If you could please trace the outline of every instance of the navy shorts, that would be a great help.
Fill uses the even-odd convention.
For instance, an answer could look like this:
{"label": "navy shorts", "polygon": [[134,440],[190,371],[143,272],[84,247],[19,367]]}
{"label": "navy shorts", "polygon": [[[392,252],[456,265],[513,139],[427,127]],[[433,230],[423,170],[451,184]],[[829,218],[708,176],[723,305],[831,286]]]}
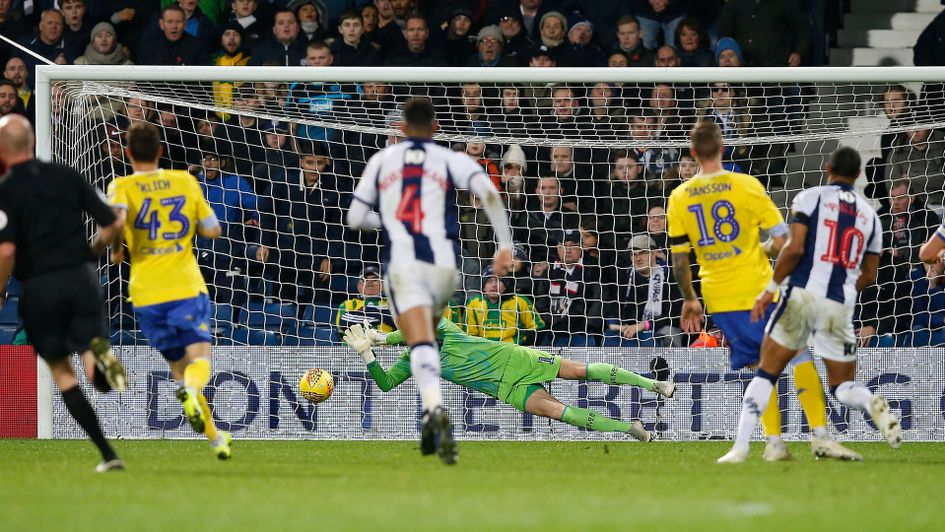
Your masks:
{"label": "navy shorts", "polygon": [[730,347],[730,357],[732,369],[739,369],[746,366],[758,364],[760,360],[760,350],[765,334],[766,325],[775,305],[770,304],[763,319],[753,323],[750,311],[736,311],[717,313],[712,313],[712,318],[716,325],[722,330]]}
{"label": "navy shorts", "polygon": [[193,344],[212,341],[210,330],[211,303],[207,294],[201,294],[196,297],[134,308],[135,315],[143,333],[148,339],[150,345],[159,351],[167,361],[178,361],[184,356],[186,347]]}

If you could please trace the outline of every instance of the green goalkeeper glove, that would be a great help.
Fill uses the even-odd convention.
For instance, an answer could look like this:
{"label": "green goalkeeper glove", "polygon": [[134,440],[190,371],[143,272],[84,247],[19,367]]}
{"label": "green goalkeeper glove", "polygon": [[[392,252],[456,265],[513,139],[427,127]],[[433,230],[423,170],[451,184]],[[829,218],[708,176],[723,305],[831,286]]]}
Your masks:
{"label": "green goalkeeper glove", "polygon": [[359,324],[355,324],[344,331],[343,339],[347,345],[356,351],[365,363],[368,364],[375,361],[375,357],[371,349],[373,345],[373,341],[364,328]]}

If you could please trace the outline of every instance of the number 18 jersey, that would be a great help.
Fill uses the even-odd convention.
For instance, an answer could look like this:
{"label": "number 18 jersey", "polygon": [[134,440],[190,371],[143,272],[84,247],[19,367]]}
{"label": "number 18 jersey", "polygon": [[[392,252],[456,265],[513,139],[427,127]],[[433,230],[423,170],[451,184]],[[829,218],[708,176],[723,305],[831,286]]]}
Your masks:
{"label": "number 18 jersey", "polygon": [[759,229],[769,230],[783,223],[782,216],[757,179],[749,175],[725,171],[710,174],[699,174],[677,187],[670,196],[667,211],[668,237],[672,253],[689,253],[690,247],[694,248],[700,269],[702,295],[709,311],[714,313],[750,310],[758,294],[765,289],[772,276],[771,264],[761,245]]}
{"label": "number 18 jersey", "polygon": [[210,227],[217,225],[215,213],[205,199],[196,178],[186,171],[160,169],[153,172],[142,172],[115,179],[108,187],[108,199],[113,206],[127,211],[125,238],[130,252],[131,268],[129,283],[129,293],[133,304],[138,307],[192,298],[208,292],[193,252],[193,244],[197,223]]}
{"label": "number 18 jersey", "polygon": [[867,201],[846,184],[833,183],[828,185],[813,187],[803,191],[795,197],[792,206],[791,223],[804,223],[808,228],[805,244],[805,253],[791,275],[788,284],[802,288],[815,294],[851,307],[855,305],[857,296],[856,282],[860,275],[862,260],[866,253],[880,254],[882,245],[882,231],[879,217]]}

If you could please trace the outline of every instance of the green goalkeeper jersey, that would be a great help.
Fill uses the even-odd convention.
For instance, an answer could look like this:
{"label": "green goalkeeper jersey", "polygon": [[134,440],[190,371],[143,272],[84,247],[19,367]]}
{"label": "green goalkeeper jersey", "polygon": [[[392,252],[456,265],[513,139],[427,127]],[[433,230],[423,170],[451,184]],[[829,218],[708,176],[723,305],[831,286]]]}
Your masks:
{"label": "green goalkeeper jersey", "polygon": [[[538,356],[549,357],[546,353],[513,344],[485,339],[468,335],[449,320],[441,319],[435,332],[436,339],[440,345],[441,377],[452,382],[481,392],[495,398],[499,398],[499,390],[510,359],[516,355]],[[376,360],[368,365],[368,371],[381,389],[386,392],[407,380],[411,375],[408,348],[401,357],[386,373]],[[404,341],[401,331],[395,331],[387,335],[387,345],[402,345]]]}

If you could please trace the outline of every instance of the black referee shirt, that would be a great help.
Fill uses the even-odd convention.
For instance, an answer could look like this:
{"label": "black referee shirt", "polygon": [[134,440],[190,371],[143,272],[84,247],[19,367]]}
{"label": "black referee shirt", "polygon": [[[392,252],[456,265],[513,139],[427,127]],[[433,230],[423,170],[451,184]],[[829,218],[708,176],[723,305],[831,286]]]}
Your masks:
{"label": "black referee shirt", "polygon": [[16,260],[14,276],[23,282],[34,276],[81,265],[96,259],[90,250],[85,223],[85,212],[102,227],[114,223],[116,217],[102,194],[94,188],[76,171],[66,166],[32,160],[12,167],[0,180],[0,242],[13,242],[16,246]]}

